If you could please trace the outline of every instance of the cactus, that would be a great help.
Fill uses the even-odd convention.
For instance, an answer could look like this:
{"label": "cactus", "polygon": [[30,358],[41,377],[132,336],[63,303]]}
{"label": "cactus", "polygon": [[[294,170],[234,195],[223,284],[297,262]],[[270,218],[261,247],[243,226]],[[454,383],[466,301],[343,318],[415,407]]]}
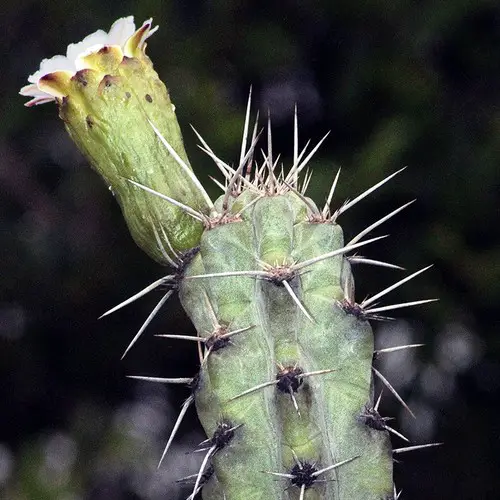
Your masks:
{"label": "cactus", "polygon": [[[433,445],[391,447],[390,432],[399,442],[408,441],[378,413],[380,398],[374,395],[375,376],[411,411],[383,375],[371,365],[375,355],[417,345],[398,346],[375,352],[371,320],[384,320],[386,311],[428,303],[434,298],[379,307],[376,301],[429,268],[419,270],[360,303],[355,302],[352,267],[360,263],[398,269],[396,265],[348,254],[383,237],[364,237],[411,203],[402,206],[372,224],[346,243],[338,219],[343,213],[394,177],[396,172],[334,211],[330,208],[340,171],[336,175],[323,209],[305,195],[310,177],[304,170],[325,138],[310,150],[299,151],[297,111],[295,115],[293,163],[285,174],[273,155],[270,120],[267,127],[268,148],[261,165],[253,159],[260,133],[250,126],[250,97],[248,102],[240,159],[236,169],[222,161],[198,134],[203,149],[215,162],[224,176],[222,197],[212,203],[189,167],[174,112],[167,95],[144,53],[144,33],[152,27],[150,21],[123,42],[125,48],[135,39],[134,54],[120,55],[115,45],[101,47],[85,57],[92,59],[93,67],[64,75],[65,88],[50,75],[31,77],[32,85],[22,91],[41,101],[56,100],[69,132],[117,196],[135,239],[154,259],[170,264],[174,270],[106,313],[114,312],[161,285],[168,289],[125,351],[125,355],[171,295],[176,291],[197,332],[198,336],[162,335],[198,343],[200,366],[198,373],[183,379],[132,377],[159,382],[189,384],[191,395],[184,404],[160,460],[166,455],[181,421],[190,406],[194,406],[208,437],[199,447],[205,454],[199,471],[193,478],[193,499],[201,489],[204,500],[298,499],[377,500],[400,498],[393,483],[393,454]],[[137,91],[132,98],[130,88],[154,88],[155,97],[165,108],[155,108],[153,117]],[[109,135],[106,126],[111,116],[123,121]],[[133,119],[138,123],[140,134],[126,128]],[[102,81],[110,82],[112,89],[107,93],[102,92]],[[147,168],[140,164],[141,151],[146,155]]]}

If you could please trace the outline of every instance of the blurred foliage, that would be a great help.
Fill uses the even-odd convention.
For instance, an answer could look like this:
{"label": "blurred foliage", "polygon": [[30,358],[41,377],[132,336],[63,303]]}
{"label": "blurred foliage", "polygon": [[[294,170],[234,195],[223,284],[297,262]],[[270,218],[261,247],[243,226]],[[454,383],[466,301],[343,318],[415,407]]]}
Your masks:
{"label": "blurred foliage", "polygon": [[[184,453],[202,438],[193,414],[181,427],[177,448],[159,473],[153,470],[187,389],[146,389],[124,377],[125,373],[189,377],[195,372],[195,349],[182,343],[161,342],[152,334],[164,331],[190,333],[191,327],[177,304],[169,304],[123,363],[119,356],[154,304],[152,296],[98,323],[98,315],[164,273],[133,245],[113,199],[68,140],[52,104],[27,110],[17,92],[42,59],[65,51],[66,45],[99,28],[107,29],[116,18],[133,13],[138,23],[151,16],[161,29],[149,42],[148,52],[171,91],[193,166],[215,197],[217,190],[207,176],[218,174],[200,150],[188,125],[192,123],[218,154],[229,161],[238,158],[245,103],[251,84],[256,108],[265,117],[269,108],[274,126],[275,151],[282,151],[285,162],[291,157],[293,106],[298,104],[302,142],[318,140],[328,129],[332,133],[314,161],[310,196],[321,202],[338,167],[343,166],[336,206],[406,164],[409,168],[386,186],[340,220],[348,236],[412,198],[419,200],[385,227],[393,236],[370,249],[370,257],[402,264],[410,271],[434,262],[434,269],[394,294],[395,302],[437,296],[441,302],[398,314],[408,320],[379,328],[379,341],[392,346],[401,338],[428,344],[396,364],[383,360],[383,368],[395,378],[419,416],[415,424],[403,418],[400,425],[415,441],[444,440],[445,447],[404,456],[395,476],[405,498],[496,498],[499,485],[497,401],[500,395],[499,323],[500,283],[499,209],[500,205],[500,7],[497,1],[460,0],[400,2],[382,0],[244,1],[95,1],[66,2],[21,0],[2,7],[0,42],[3,52],[0,79],[4,97],[0,103],[0,212],[1,216],[0,361],[2,411],[0,415],[0,496],[10,499],[119,499],[185,498],[186,492],[172,481],[195,470],[196,457]],[[362,268],[356,273],[359,299],[395,281],[391,271]],[[401,409],[387,396],[384,413],[396,416]]]}

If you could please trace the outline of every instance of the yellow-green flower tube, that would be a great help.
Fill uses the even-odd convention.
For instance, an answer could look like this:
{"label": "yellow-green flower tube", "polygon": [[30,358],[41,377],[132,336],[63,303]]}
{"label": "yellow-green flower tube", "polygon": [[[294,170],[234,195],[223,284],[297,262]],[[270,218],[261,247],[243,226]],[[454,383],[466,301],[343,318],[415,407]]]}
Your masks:
{"label": "yellow-green flower tube", "polygon": [[67,56],[58,56],[42,61],[40,70],[29,78],[30,84],[21,89],[21,94],[33,98],[25,105],[30,106],[52,101],[58,104],[60,116],[73,140],[103,178],[119,202],[131,233],[138,245],[157,261],[165,264],[175,259],[179,253],[197,245],[203,229],[203,221],[186,213],[185,209],[138,186],[144,186],[193,209],[200,214],[208,215],[212,203],[196,179],[189,165],[175,111],[167,90],[155,71],[150,60],[145,54],[146,40],[156,29],[151,29],[151,20],[146,21],[136,32],[132,16],[115,22],[108,33],[99,31],[68,47]]}

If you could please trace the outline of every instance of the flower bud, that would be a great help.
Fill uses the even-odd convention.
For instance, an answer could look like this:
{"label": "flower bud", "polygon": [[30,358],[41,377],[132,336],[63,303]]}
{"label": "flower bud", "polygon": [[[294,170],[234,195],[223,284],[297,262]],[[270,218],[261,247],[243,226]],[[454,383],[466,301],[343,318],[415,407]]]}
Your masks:
{"label": "flower bud", "polygon": [[[31,84],[21,89],[21,94],[32,97],[27,106],[53,101],[58,104],[59,112],[69,134],[97,172],[101,175],[118,201],[131,233],[138,245],[154,259],[165,264],[176,259],[179,253],[197,245],[203,229],[202,216],[208,215],[212,205],[210,200],[193,173],[188,161],[174,107],[165,86],[159,78],[145,52],[145,41],[156,29],[151,29],[151,20],[146,21],[136,32],[132,16],[115,21],[109,33],[99,31],[68,47],[67,56],[58,56],[42,62],[40,70],[29,78]],[[193,209],[189,215],[185,206]],[[164,199],[152,192],[162,193]]]}

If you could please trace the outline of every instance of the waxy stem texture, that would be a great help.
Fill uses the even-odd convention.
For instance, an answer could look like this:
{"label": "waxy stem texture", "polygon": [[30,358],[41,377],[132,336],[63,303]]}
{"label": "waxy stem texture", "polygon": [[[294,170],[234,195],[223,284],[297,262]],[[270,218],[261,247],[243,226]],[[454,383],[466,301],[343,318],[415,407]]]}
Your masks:
{"label": "waxy stem texture", "polygon": [[[314,223],[308,221],[308,206],[291,191],[283,195],[263,197],[242,213],[239,220],[207,230],[202,235],[199,250],[187,268],[180,292],[181,301],[201,337],[207,339],[228,332],[242,330],[217,349],[209,349],[201,368],[194,396],[198,414],[208,436],[212,436],[222,421],[237,428],[230,442],[213,453],[213,474],[203,489],[204,499],[250,500],[299,498],[302,489],[303,499],[376,500],[391,498],[393,489],[391,448],[387,431],[374,429],[367,425],[363,416],[373,405],[371,367],[373,352],[373,334],[368,322],[348,313],[341,305],[344,295],[343,284],[351,281],[350,263],[343,255],[325,259],[294,272],[294,265],[343,247],[343,233],[336,223]],[[231,211],[237,214],[253,196],[245,193],[234,200]],[[332,468],[316,476],[299,472],[312,464],[314,471]],[[229,276],[217,274],[244,271],[249,273]],[[271,473],[288,474],[280,480]],[[261,272],[268,268],[269,276]]]}

